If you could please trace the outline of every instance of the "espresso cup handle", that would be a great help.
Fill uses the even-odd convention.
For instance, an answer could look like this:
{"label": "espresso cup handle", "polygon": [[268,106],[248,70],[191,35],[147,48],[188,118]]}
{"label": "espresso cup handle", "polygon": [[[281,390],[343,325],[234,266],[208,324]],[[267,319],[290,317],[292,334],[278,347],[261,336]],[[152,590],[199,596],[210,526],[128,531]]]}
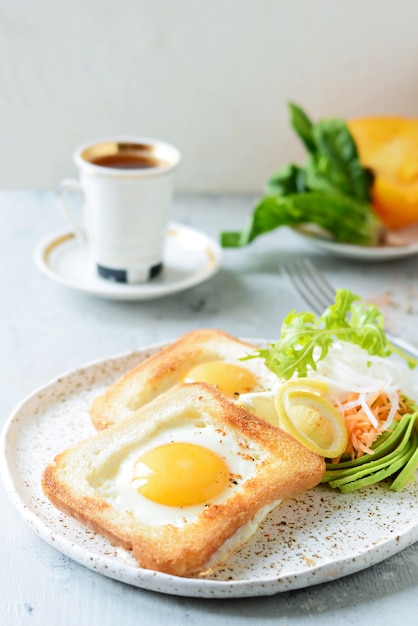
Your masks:
{"label": "espresso cup handle", "polygon": [[86,242],[86,235],[82,226],[74,215],[73,208],[67,203],[67,197],[69,193],[75,193],[83,196],[83,188],[79,181],[70,178],[68,179],[63,179],[59,184],[57,191],[59,201],[62,212],[72,227],[77,238],[84,243]]}

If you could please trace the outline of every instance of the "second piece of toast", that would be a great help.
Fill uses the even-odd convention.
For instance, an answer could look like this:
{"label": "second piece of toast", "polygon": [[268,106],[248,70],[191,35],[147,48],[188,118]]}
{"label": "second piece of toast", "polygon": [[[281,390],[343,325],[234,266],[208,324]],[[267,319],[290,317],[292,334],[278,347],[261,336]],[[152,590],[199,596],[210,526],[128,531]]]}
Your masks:
{"label": "second piece of toast", "polygon": [[[96,430],[101,430],[132,416],[140,407],[177,384],[189,380],[190,372],[196,372],[198,382],[213,382],[221,392],[236,400],[240,393],[266,390],[275,377],[265,365],[262,359],[255,359],[241,362],[242,357],[254,352],[258,347],[217,329],[198,329],[187,333],[129,371],[93,401],[90,410],[90,415]],[[202,366],[206,367],[202,378]]]}

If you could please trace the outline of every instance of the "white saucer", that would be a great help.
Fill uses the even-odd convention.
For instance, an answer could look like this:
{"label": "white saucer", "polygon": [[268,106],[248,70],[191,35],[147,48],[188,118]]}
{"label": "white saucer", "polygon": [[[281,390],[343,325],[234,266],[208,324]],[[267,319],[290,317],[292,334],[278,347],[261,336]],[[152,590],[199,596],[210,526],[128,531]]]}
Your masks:
{"label": "white saucer", "polygon": [[158,298],[190,288],[208,279],[219,269],[221,258],[221,249],[216,241],[198,230],[175,223],[170,223],[168,229],[163,262],[164,264],[162,273],[150,282],[133,285],[112,282],[99,277],[88,261],[87,251],[76,238],[73,232],[67,231],[50,235],[40,242],[35,251],[35,262],[40,271],[49,278],[62,285],[103,298],[122,300],[141,300]]}
{"label": "white saucer", "polygon": [[307,241],[311,245],[322,250],[343,258],[350,258],[360,260],[377,261],[385,261],[405,258],[418,255],[418,243],[417,239],[406,239],[403,245],[394,245],[370,246],[372,247],[350,244],[338,243],[316,234],[305,231],[301,228],[294,230]]}

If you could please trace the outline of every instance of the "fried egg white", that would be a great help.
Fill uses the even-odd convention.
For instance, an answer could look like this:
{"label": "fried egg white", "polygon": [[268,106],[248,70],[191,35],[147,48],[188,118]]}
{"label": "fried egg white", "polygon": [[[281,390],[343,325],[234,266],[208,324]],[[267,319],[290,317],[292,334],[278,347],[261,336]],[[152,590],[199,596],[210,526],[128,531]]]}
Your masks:
{"label": "fried egg white", "polygon": [[265,451],[254,442],[249,442],[226,426],[217,424],[202,416],[197,419],[184,418],[159,429],[149,438],[120,453],[118,459],[109,462],[98,471],[92,484],[105,500],[120,510],[127,510],[144,523],[156,525],[170,524],[178,526],[195,521],[204,508],[213,504],[222,504],[238,490],[242,489],[245,482],[256,474],[257,465],[264,457]]}

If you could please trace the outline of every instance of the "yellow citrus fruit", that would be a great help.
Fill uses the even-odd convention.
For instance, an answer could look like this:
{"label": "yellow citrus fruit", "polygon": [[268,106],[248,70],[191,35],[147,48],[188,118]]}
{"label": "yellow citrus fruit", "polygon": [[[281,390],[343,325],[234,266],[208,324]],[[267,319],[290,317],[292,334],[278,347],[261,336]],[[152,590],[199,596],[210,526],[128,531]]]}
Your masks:
{"label": "yellow citrus fruit", "polygon": [[238,404],[244,408],[245,408],[258,417],[270,423],[275,426],[278,426],[278,417],[275,406],[274,400],[274,396],[272,392],[253,392],[255,393],[243,394],[240,396]]}
{"label": "yellow citrus fruit", "polygon": [[348,442],[348,434],[346,425],[343,417],[337,410],[324,396],[327,392],[327,385],[321,381],[310,379],[300,379],[284,383],[278,390],[275,397],[275,406],[279,422],[279,427],[286,431],[306,447],[313,452],[330,459],[340,456],[346,449]]}

